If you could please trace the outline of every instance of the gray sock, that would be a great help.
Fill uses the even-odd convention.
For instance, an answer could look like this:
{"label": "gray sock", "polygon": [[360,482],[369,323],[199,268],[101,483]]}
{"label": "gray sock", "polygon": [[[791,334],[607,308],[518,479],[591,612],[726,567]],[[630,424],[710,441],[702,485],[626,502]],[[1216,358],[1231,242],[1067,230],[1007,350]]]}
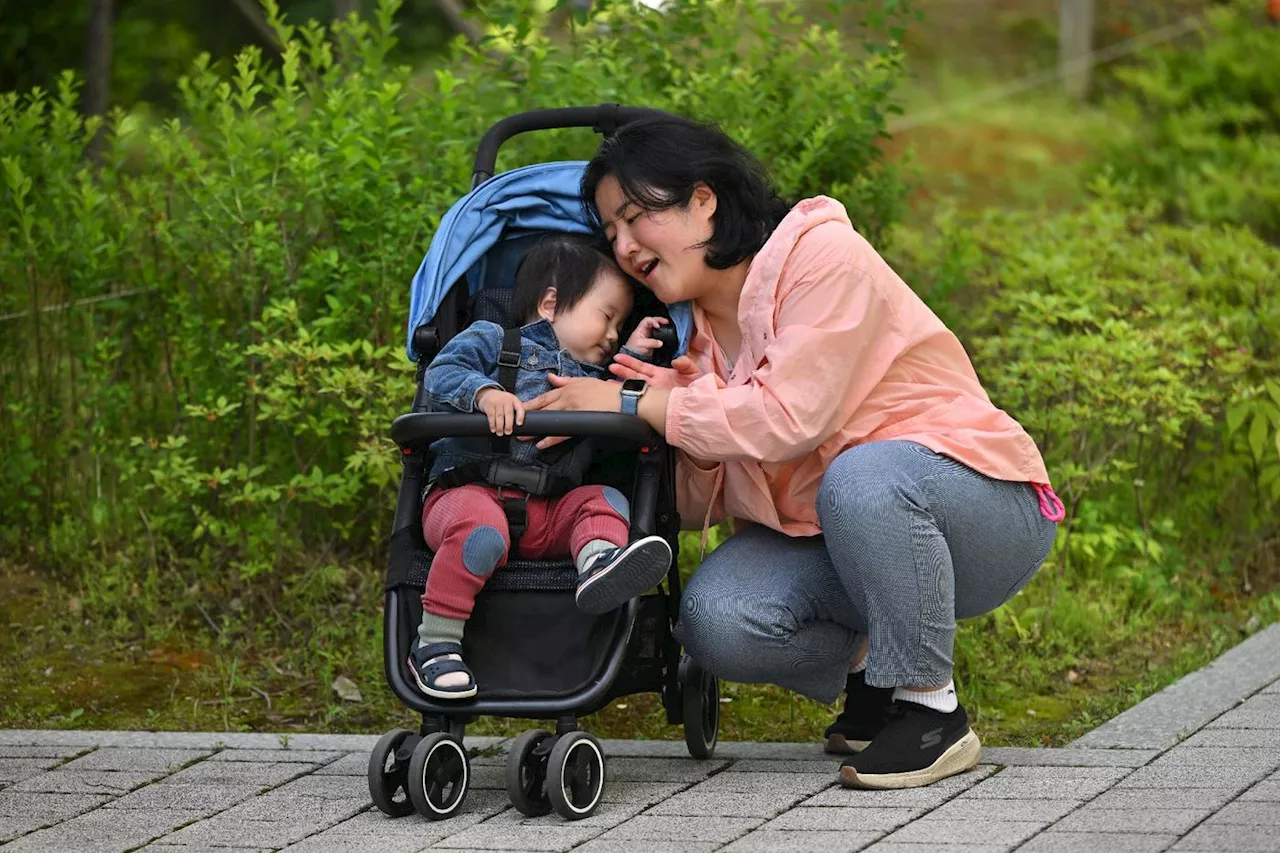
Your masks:
{"label": "gray sock", "polygon": [[608,550],[616,549],[618,546],[611,542],[600,539],[594,539],[585,544],[579,552],[575,560],[575,565],[580,575],[583,572],[588,562],[598,554]]}
{"label": "gray sock", "polygon": [[425,645],[441,642],[452,642],[461,644],[466,623],[465,620],[444,617],[424,611],[422,622],[418,631],[421,642]]}

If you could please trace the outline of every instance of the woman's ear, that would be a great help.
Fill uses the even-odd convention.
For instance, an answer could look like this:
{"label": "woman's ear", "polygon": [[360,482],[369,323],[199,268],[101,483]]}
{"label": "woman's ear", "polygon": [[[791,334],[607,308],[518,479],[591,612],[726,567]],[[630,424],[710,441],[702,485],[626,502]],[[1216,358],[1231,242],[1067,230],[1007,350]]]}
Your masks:
{"label": "woman's ear", "polygon": [[704,182],[698,182],[695,186],[691,196],[690,203],[694,210],[704,217],[709,218],[715,213],[718,200],[715,191]]}
{"label": "woman's ear", "polygon": [[537,307],[537,313],[540,319],[548,321],[553,320],[555,315],[557,302],[557,290],[553,287],[548,287],[543,293],[538,302]]}

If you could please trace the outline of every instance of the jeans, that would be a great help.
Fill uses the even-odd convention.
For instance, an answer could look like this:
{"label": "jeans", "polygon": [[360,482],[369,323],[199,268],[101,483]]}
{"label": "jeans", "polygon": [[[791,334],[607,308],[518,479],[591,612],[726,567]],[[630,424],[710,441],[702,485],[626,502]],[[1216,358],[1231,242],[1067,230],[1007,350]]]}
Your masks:
{"label": "jeans", "polygon": [[1029,484],[995,480],[911,441],[884,441],[855,446],[836,458],[822,479],[817,506],[823,535],[796,538],[756,525],[736,534],[706,557],[684,591],[675,636],[692,657],[717,676],[739,682],[776,684],[823,702],[835,701],[844,688],[849,666],[862,635],[870,637],[865,681],[878,687],[942,685],[951,680],[956,620],[987,613],[1007,601],[1031,579],[1051,549],[1057,526],[1041,514],[1038,497]]}

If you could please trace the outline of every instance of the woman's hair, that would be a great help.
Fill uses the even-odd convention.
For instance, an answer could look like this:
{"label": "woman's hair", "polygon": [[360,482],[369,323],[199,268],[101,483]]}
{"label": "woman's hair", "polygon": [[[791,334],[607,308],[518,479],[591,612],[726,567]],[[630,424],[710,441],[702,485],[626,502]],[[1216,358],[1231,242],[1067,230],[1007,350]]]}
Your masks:
{"label": "woman's hair", "polygon": [[556,290],[556,315],[571,308],[589,291],[593,282],[602,269],[611,269],[619,272],[615,262],[597,243],[584,236],[553,234],[542,238],[523,256],[516,271],[513,287],[510,317],[519,324],[531,323],[537,316],[538,305],[545,291],[553,286]]}
{"label": "woman's hair", "polygon": [[604,140],[586,169],[580,187],[588,218],[601,228],[603,222],[595,204],[595,193],[601,181],[610,174],[617,180],[625,198],[644,209],[654,211],[687,206],[698,182],[706,183],[718,197],[711,236],[706,242],[706,264],[713,269],[727,269],[757,253],[792,206],[779,197],[761,163],[716,126],[674,116],[653,116],[630,121]]}

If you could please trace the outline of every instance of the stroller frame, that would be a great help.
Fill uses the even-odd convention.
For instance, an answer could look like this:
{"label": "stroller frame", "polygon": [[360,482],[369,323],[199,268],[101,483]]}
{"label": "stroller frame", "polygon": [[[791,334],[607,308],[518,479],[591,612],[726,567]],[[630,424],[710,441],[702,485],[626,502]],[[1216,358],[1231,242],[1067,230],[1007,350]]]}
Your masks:
{"label": "stroller frame", "polygon": [[[608,618],[608,652],[593,676],[580,688],[561,695],[438,701],[423,695],[405,669],[405,650],[398,640],[409,630],[406,595],[414,594],[405,567],[421,554],[413,535],[421,529],[421,494],[430,457],[428,447],[437,438],[491,434],[484,415],[429,411],[425,379],[428,366],[445,342],[461,331],[460,312],[468,296],[464,280],[451,283],[429,321],[412,330],[412,351],[417,355],[416,388],[412,410],[394,420],[390,435],[401,450],[403,467],[396,507],[384,608],[384,668],[389,688],[402,703],[423,716],[419,732],[397,728],[382,737],[369,757],[368,778],[371,797],[380,810],[395,817],[415,811],[435,821],[458,813],[470,784],[470,756],[462,745],[466,725],[481,715],[556,720],[555,733],[531,729],[516,739],[508,755],[506,779],[511,802],[525,815],[543,815],[554,809],[568,819],[588,818],[599,804],[605,778],[604,752],[596,738],[578,728],[578,717],[594,713],[618,696],[658,689],[670,724],[684,724],[686,744],[693,758],[708,758],[715,748],[719,714],[718,680],[682,653],[669,632],[678,612],[681,587],[675,556],[667,572],[667,594],[636,597]],[[630,523],[633,533],[664,536],[678,555],[679,518],[674,505],[674,456],[661,436],[637,416],[598,412],[529,412],[513,435],[591,436],[638,447]],[[493,176],[499,146],[516,134],[554,128],[587,127],[606,135],[628,122],[660,111],[607,105],[528,111],[501,119],[484,134],[478,147],[472,179],[472,191]],[[662,606],[661,671],[651,659],[640,673],[619,686],[642,608],[651,615]],[[548,562],[511,560],[507,564],[534,571]]]}

